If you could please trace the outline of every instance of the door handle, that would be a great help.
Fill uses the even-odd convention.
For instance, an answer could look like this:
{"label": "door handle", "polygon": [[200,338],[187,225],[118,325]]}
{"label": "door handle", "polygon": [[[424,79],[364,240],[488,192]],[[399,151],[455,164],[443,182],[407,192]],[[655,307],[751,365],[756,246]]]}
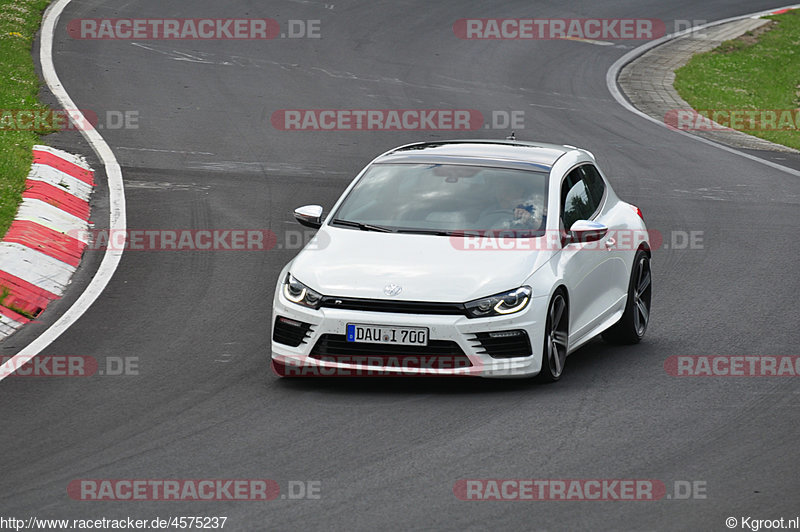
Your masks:
{"label": "door handle", "polygon": [[606,240],[605,245],[609,251],[613,248],[615,247],[616,242],[614,238],[610,238]]}

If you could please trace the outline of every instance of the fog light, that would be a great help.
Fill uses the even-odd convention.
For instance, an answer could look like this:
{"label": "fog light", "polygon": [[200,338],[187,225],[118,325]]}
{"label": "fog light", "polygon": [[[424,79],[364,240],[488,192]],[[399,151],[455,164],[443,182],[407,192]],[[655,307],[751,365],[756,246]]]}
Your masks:
{"label": "fog light", "polygon": [[502,338],[519,336],[523,333],[517,329],[512,331],[494,332],[490,332],[489,335],[490,338]]}

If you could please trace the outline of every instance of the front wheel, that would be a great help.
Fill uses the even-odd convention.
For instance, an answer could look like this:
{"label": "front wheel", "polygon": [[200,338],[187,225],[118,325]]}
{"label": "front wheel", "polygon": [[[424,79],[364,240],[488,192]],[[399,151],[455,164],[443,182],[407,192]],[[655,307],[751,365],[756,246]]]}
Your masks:
{"label": "front wheel", "polygon": [[646,332],[650,318],[650,314],[652,291],[652,277],[650,267],[650,260],[646,252],[640,249],[636,253],[631,274],[625,311],[619,321],[603,333],[603,338],[610,343],[625,344],[635,344],[640,342]]}
{"label": "front wheel", "polygon": [[553,382],[559,380],[562,375],[567,355],[568,344],[569,318],[568,305],[563,293],[559,291],[553,296],[548,309],[546,318],[543,351],[542,369],[539,374],[539,380],[545,382]]}

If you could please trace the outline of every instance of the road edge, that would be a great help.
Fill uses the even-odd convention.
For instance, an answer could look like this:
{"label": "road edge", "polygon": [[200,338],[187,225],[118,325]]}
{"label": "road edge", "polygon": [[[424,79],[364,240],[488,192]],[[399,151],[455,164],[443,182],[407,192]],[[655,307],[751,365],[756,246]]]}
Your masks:
{"label": "road edge", "polygon": [[715,141],[684,131],[671,128],[662,120],[657,119],[645,113],[634,106],[629,102],[619,87],[618,80],[620,73],[625,66],[654,48],[670,41],[705,29],[748,18],[757,17],[767,15],[779,10],[800,8],[800,4],[793,4],[715,21],[670,34],[642,45],[628,52],[614,62],[606,73],[606,85],[613,98],[623,107],[629,111],[653,123],[694,140],[740,156],[800,178],[800,171],[742,151],[736,148],[730,147]]}
{"label": "road edge", "polygon": [[64,109],[68,110],[71,122],[81,124],[80,131],[104,166],[108,182],[109,196],[109,230],[120,236],[120,246],[110,246],[106,249],[99,268],[85,289],[73,304],[47,329],[10,359],[0,366],[0,380],[4,379],[16,368],[20,367],[36,356],[53,342],[81,317],[101,294],[111,279],[122,257],[126,232],[126,211],[124,187],[121,168],[109,145],[78,109],[58,78],[53,61],[53,46],[56,26],[61,15],[66,7],[73,0],[56,0],[45,11],[42,22],[39,59],[45,83]]}
{"label": "road edge", "polygon": [[90,199],[94,189],[94,172],[82,157],[44,145],[34,145],[33,158],[17,213],[0,245],[0,343],[35,319],[54,301],[62,297],[79,266],[88,241],[86,235],[90,225]]}

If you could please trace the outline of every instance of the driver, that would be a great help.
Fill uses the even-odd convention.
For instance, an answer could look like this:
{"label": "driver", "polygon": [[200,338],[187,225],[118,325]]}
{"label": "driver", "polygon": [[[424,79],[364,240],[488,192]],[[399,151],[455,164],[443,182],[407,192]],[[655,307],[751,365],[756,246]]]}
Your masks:
{"label": "driver", "polygon": [[495,202],[484,211],[479,219],[480,227],[485,230],[494,229],[518,229],[529,230],[538,229],[542,219],[542,214],[533,200],[524,198],[526,190],[523,184],[516,180],[502,179],[494,188],[494,196]]}

